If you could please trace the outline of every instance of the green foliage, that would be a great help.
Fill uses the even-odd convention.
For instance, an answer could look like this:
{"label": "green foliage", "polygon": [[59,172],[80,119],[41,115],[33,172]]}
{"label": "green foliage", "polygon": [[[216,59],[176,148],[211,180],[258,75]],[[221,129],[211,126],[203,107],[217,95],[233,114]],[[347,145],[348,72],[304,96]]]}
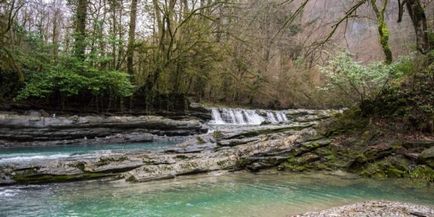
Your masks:
{"label": "green foliage", "polygon": [[54,93],[59,93],[65,97],[78,96],[81,94],[89,93],[95,96],[108,96],[123,97],[132,96],[134,88],[129,79],[129,75],[125,73],[117,71],[101,71],[91,67],[87,66],[81,62],[76,61],[75,63],[73,59],[69,64],[61,64],[45,72],[34,73],[30,79],[26,83],[25,87],[21,90],[15,100],[22,101],[31,98],[35,98],[40,99],[47,98]]}
{"label": "green foliage", "polygon": [[427,166],[423,165],[420,165],[410,172],[410,177],[416,179],[425,181],[430,182],[434,182],[434,170]]}
{"label": "green foliage", "polygon": [[398,78],[411,68],[407,59],[402,59],[394,63],[389,65],[379,62],[375,62],[368,65],[363,65],[355,61],[346,53],[341,53],[335,58],[331,60],[327,66],[321,68],[322,73],[327,77],[329,81],[328,85],[323,90],[335,90],[342,92],[350,101],[359,103],[376,96],[384,89],[390,80]]}
{"label": "green foliage", "polygon": [[434,64],[426,61],[429,57],[414,58],[414,66],[408,74],[400,79],[397,80],[380,94],[377,98],[366,102],[361,107],[365,116],[380,116],[394,119],[407,128],[411,128],[417,130],[429,132],[433,132],[434,106]]}

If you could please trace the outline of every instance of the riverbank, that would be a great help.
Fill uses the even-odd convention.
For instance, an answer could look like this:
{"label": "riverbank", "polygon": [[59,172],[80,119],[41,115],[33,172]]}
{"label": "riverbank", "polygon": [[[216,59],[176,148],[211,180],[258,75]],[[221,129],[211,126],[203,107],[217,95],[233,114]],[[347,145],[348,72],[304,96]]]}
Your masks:
{"label": "riverbank", "polygon": [[369,201],[367,202],[357,203],[329,209],[318,212],[313,212],[292,216],[295,217],[325,217],[329,216],[352,217],[389,217],[393,216],[406,217],[429,217],[434,216],[434,208],[429,206],[418,205],[414,204],[397,202],[385,201]]}

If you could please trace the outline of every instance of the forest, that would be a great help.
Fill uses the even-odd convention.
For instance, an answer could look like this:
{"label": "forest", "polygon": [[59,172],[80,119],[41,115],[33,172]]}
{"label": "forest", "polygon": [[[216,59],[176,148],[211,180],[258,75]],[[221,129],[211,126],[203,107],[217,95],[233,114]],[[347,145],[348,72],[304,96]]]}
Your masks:
{"label": "forest", "polygon": [[434,216],[434,0],[0,0],[0,217],[57,216],[234,217],[329,216],[375,217],[379,216],[420,217]]}
{"label": "forest", "polygon": [[201,102],[209,104],[269,108],[328,108],[347,107],[373,99],[388,88],[397,88],[404,77],[415,71],[432,73],[433,15],[433,4],[428,0],[354,0],[348,1],[286,0],[106,0],[1,0],[0,5],[0,101],[3,108],[42,108],[50,110],[78,112],[149,112],[157,110],[184,110],[189,101]]}

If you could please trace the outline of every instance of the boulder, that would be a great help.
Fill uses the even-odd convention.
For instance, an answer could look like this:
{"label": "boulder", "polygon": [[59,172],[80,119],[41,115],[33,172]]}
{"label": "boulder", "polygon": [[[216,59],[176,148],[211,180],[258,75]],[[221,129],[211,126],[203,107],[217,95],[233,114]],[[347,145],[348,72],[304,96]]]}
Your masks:
{"label": "boulder", "polygon": [[424,163],[431,167],[432,168],[434,168],[434,146],[432,146],[432,147],[425,150],[419,155],[419,160]]}

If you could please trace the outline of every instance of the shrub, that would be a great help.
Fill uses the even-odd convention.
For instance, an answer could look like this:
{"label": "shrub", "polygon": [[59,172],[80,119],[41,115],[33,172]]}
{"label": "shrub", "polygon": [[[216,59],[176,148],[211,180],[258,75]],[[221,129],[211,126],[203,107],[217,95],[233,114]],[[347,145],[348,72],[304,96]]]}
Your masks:
{"label": "shrub", "polygon": [[376,96],[386,87],[389,81],[401,77],[406,71],[410,70],[412,66],[409,63],[408,58],[401,59],[395,63],[388,65],[383,63],[377,62],[366,65],[363,65],[355,61],[346,53],[342,53],[330,61],[327,66],[321,68],[321,71],[329,81],[327,85],[322,89],[329,91],[335,91],[342,92],[344,96],[354,103],[360,103]]}
{"label": "shrub", "polygon": [[21,90],[16,98],[17,101],[22,101],[31,98],[42,99],[50,97],[54,93],[59,93],[64,97],[79,96],[82,94],[90,94],[95,96],[126,97],[132,95],[134,88],[129,79],[129,75],[125,73],[117,71],[102,71],[89,67],[81,65],[60,65],[45,72],[33,73],[31,78],[26,83],[25,87]]}

